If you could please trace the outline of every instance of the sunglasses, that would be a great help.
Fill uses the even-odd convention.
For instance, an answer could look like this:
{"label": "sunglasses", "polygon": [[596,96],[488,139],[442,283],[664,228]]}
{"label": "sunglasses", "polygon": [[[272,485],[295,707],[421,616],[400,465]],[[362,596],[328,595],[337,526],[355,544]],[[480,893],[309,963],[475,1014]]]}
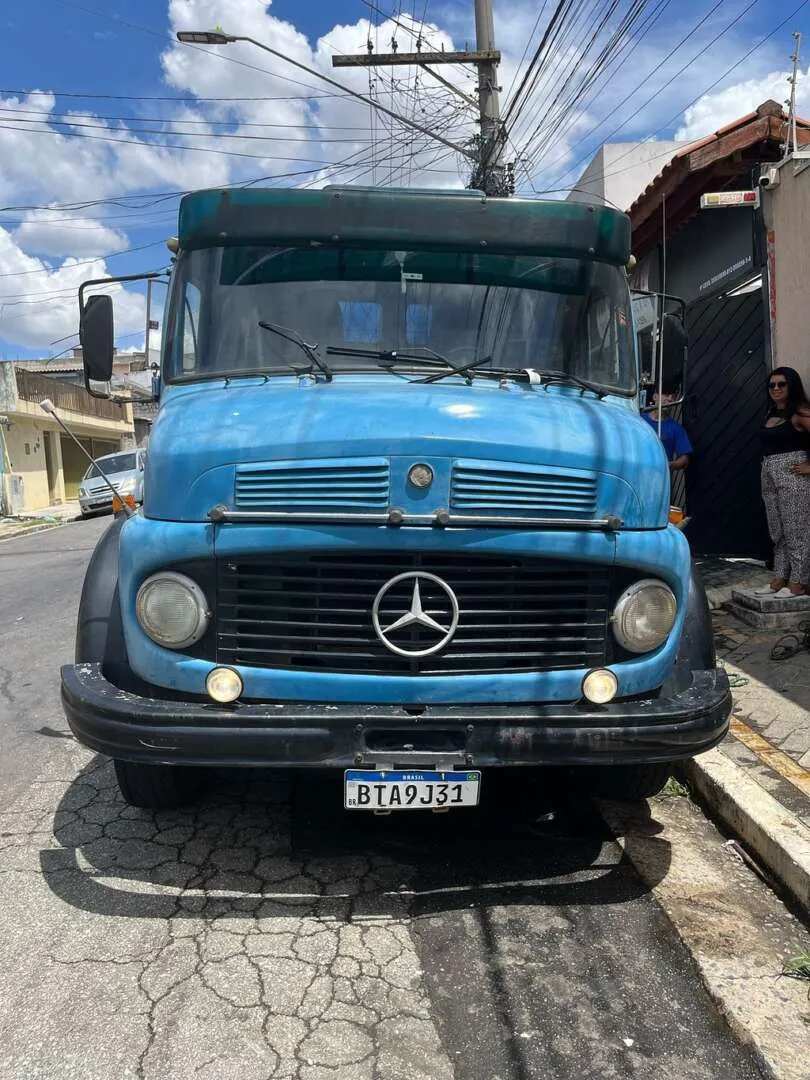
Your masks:
{"label": "sunglasses", "polygon": [[771,381],[768,385],[769,389],[781,389],[787,387],[787,381]]}

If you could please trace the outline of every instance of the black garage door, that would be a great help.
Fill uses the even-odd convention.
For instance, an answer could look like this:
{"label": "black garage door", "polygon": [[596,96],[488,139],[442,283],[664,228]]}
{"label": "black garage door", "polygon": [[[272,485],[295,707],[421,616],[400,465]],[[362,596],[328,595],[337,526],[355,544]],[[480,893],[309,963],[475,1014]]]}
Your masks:
{"label": "black garage door", "polygon": [[766,384],[765,323],[762,291],[757,291],[733,298],[718,297],[693,303],[687,311],[689,339],[689,369],[683,419],[695,451],[687,476],[687,507],[691,520],[688,531],[693,553],[700,555],[724,555],[769,558],[770,550],[759,484],[760,463],[758,433],[766,406]]}

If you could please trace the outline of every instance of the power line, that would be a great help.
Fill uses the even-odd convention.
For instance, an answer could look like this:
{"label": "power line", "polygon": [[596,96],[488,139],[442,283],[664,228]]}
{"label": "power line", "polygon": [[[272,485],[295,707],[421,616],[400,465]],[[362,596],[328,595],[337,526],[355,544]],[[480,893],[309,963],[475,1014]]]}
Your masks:
{"label": "power line", "polygon": [[[642,21],[647,5],[647,0],[634,0],[613,31],[602,45],[589,67],[580,76],[579,71],[583,64],[574,69],[562,83],[554,98],[526,139],[524,156],[527,161],[536,162],[559,129],[596,91],[599,85],[619,62],[626,63],[628,57],[638,46],[638,42],[649,30],[670,4],[672,0],[660,0],[656,8]],[[604,6],[602,19],[582,53],[583,57],[589,52],[616,9],[617,3]]]}
{"label": "power line", "polygon": [[[0,94],[30,97],[39,96],[88,100],[116,100],[141,102],[146,101],[162,101],[182,103],[183,97],[176,95],[122,95],[53,90],[18,89],[0,89]],[[303,95],[267,95],[243,97],[203,97],[192,95],[194,102],[215,103],[234,103],[274,101],[305,101],[319,98],[340,96],[333,93],[322,92]],[[191,94],[191,91],[181,90],[177,94]]]}
{"label": "power line", "polygon": [[[222,156],[266,161],[270,160],[300,163],[313,163],[319,168],[333,163],[321,162],[317,158],[277,155],[276,153],[256,154],[240,151],[171,143],[159,143],[123,138],[114,138],[104,135],[94,135],[76,131],[57,131],[44,128],[25,128],[3,123],[0,126],[0,131],[16,131],[31,135],[49,135],[69,139],[88,139],[113,144],[136,145],[143,149],[179,151],[183,152],[216,154]],[[358,140],[331,140],[339,142],[355,142]],[[442,172],[447,170],[432,170]],[[439,135],[439,141],[443,141]]]}
{"label": "power line", "polygon": [[[608,134],[603,141],[606,141],[629,123],[678,78],[683,74],[703,55],[738,23],[760,0],[750,0],[747,6],[721,31],[697,53],[677,72],[643,102],[634,112]],[[723,4],[724,0],[719,0],[714,6],[664,59],[662,64],[671,58]],[[623,106],[644,84],[649,75],[633,89],[619,104],[613,113]],[[567,175],[576,167],[573,166],[562,175]]]}
{"label": "power line", "polygon": [[[15,117],[11,118],[16,125],[32,125],[28,127],[12,127],[10,120],[0,114],[0,132],[4,129],[25,131],[29,130],[33,133],[40,133],[61,127],[72,129],[68,131],[52,131],[52,133],[70,136],[76,129],[122,133],[124,129],[107,124],[97,124],[87,123],[77,120],[58,120],[54,119],[36,120]],[[154,128],[126,128],[127,133],[134,135],[144,135],[148,134],[218,140],[229,139],[290,143],[298,141],[287,135],[260,135],[236,132],[199,132],[173,129],[168,131]],[[317,139],[318,143],[357,143],[360,139],[347,137],[335,138],[324,137]],[[348,130],[367,131],[366,127],[356,127]],[[163,144],[146,142],[142,145],[154,145],[159,147]],[[200,147],[186,146],[185,149],[203,149]],[[33,126],[38,124],[47,126],[38,128]],[[292,160],[317,160],[315,159],[288,159]],[[291,130],[297,130],[294,125],[290,125]],[[222,153],[232,153],[223,149]],[[174,149],[179,147],[169,146]]]}
{"label": "power line", "polygon": [[[718,86],[734,71],[738,68],[755,52],[770,39],[776,35],[802,11],[807,7],[810,0],[804,0],[778,25],[749,49],[733,64],[722,73],[715,81],[705,88],[694,98],[679,110],[655,131],[646,136],[642,142],[647,142],[656,135],[669,128],[681,118],[685,112]],[[557,178],[558,182],[575,170],[587,157],[587,155],[575,162]],[[634,151],[635,145],[617,158],[617,162],[625,158]],[[612,135],[627,123],[631,117],[611,133]],[[634,115],[641,111],[642,106]]]}
{"label": "power line", "polygon": [[[642,40],[662,17],[673,0],[662,0],[638,28],[637,32],[628,39],[615,53],[612,59],[604,65],[601,73],[589,79],[590,85],[566,103],[565,107],[558,112],[556,119],[558,125],[571,116],[575,108],[586,109],[608,79],[612,70],[620,63],[625,64]],[[531,153],[532,160],[536,162],[542,158],[543,154],[553,139],[554,131],[548,123],[548,134],[537,143]]]}
{"label": "power line", "polygon": [[0,104],[0,112],[43,118],[42,122],[56,122],[54,118],[60,116],[69,118],[64,122],[71,123],[75,119],[81,119],[89,117],[94,120],[117,121],[128,123],[159,123],[163,124],[180,123],[188,125],[213,126],[232,126],[237,125],[241,128],[260,128],[313,130],[320,131],[326,130],[367,131],[366,125],[329,125],[292,122],[248,122],[240,120],[188,119],[181,116],[161,117],[148,117],[132,115],[112,115],[81,112],[77,114],[45,110],[17,108]]}
{"label": "power line", "polygon": [[538,29],[542,17],[548,4],[548,0],[543,0],[542,4],[531,32],[528,38],[519,62],[516,67],[512,80],[505,96],[507,101],[509,100],[516,82],[522,66],[527,55],[532,41]]}
{"label": "power line", "polygon": [[[105,259],[133,253],[162,245],[166,242],[162,240],[112,252],[105,256]],[[53,268],[47,267],[39,268],[39,269],[7,273],[0,273],[0,278],[26,276],[41,273],[54,273]],[[72,269],[77,266],[88,265],[96,263],[100,257],[96,257],[90,259],[80,260],[70,265],[67,269]]]}

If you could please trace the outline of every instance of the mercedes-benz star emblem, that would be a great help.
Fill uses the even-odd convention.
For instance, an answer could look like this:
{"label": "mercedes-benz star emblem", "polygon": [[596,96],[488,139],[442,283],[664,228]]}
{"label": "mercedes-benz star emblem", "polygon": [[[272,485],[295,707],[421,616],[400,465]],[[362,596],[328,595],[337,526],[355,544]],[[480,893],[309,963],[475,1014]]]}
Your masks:
{"label": "mercedes-benz star emblem", "polygon": [[[437,652],[447,644],[455,633],[459,620],[459,606],[455,594],[447,583],[435,575],[420,571],[412,571],[395,576],[383,585],[375,597],[372,612],[372,620],[375,631],[381,642],[394,653],[409,658],[425,657]],[[425,646],[425,638],[432,643]],[[423,589],[428,599],[423,598]]]}

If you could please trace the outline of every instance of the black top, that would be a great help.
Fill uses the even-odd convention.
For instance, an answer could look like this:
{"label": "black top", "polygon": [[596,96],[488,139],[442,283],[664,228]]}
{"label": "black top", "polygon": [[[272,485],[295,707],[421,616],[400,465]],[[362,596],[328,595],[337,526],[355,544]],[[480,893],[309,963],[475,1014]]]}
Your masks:
{"label": "black top", "polygon": [[763,425],[760,431],[763,457],[787,453],[806,452],[810,451],[810,440],[804,431],[796,429],[790,420],[785,420],[780,423],[770,427]]}

